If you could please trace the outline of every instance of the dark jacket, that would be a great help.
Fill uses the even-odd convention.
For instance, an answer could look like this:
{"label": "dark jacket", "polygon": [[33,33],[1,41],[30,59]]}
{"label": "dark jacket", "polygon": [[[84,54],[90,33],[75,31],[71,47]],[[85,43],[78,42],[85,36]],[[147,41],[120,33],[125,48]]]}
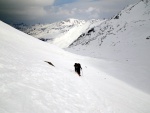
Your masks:
{"label": "dark jacket", "polygon": [[75,69],[75,73],[76,71],[80,77],[81,76],[80,73],[80,69],[82,69],[81,65],[79,63],[75,63],[74,65]]}

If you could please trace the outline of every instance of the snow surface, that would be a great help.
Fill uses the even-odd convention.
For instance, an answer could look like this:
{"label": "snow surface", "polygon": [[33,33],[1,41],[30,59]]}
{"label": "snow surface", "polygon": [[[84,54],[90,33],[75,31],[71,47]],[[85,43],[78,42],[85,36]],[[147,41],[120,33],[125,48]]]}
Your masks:
{"label": "snow surface", "polygon": [[[111,76],[110,69],[112,73],[124,73],[124,71],[120,70],[115,66],[112,65],[115,64],[111,61],[103,59],[97,59],[75,55],[65,51],[53,45],[43,42],[21,32],[0,21],[0,113],[150,113],[150,95],[137,88],[133,87],[129,84],[124,81],[119,80]],[[73,66],[75,62],[80,62],[83,69],[82,72],[82,76],[80,77],[74,72],[74,68]],[[54,67],[43,61],[49,61],[54,64]],[[128,70],[129,75],[126,76],[132,76],[132,70]],[[111,67],[109,69],[108,63]],[[124,64],[120,62],[123,66]]]}

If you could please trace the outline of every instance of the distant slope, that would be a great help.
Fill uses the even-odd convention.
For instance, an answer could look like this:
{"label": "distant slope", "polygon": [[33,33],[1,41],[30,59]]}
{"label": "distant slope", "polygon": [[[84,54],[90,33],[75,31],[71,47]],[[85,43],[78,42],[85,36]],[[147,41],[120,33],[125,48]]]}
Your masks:
{"label": "distant slope", "polygon": [[48,42],[52,40],[60,35],[62,35],[69,31],[72,28],[76,26],[80,26],[84,24],[86,22],[83,20],[72,19],[68,19],[66,20],[54,23],[48,24],[38,24],[30,26],[28,26],[22,23],[23,24],[14,24],[13,27],[17,28],[17,29],[22,31],[36,38],[38,38],[42,40],[42,41],[46,41]]}
{"label": "distant slope", "polygon": [[16,28],[34,37],[46,42],[55,44],[56,45],[62,48],[66,48],[67,47],[72,43],[86,30],[88,30],[98,25],[104,21],[99,20],[95,20],[95,19],[87,21],[75,19],[68,19],[66,20],[50,24],[37,24],[32,26],[28,26],[22,23],[23,24],[18,24],[12,25]]}
{"label": "distant slope", "polygon": [[148,0],[144,0],[136,4],[132,5],[129,6],[116,15],[111,19],[104,22],[98,26],[93,28],[89,31],[84,32],[75,42],[71,44],[69,48],[67,50],[75,53],[93,57],[102,58],[114,59],[124,61],[128,61],[135,62],[137,61],[142,63],[143,64],[150,64],[150,59],[149,61],[150,55],[150,50],[149,52],[150,46],[150,31],[149,33],[150,27],[150,3]]}
{"label": "distant slope", "polygon": [[[64,51],[51,44],[45,43],[19,31],[0,21],[0,113],[149,113],[150,111],[149,104],[150,106],[150,95],[145,93],[141,89],[137,87],[135,88],[128,84],[123,81],[113,78],[109,72],[110,68],[113,73],[124,73],[124,70],[119,70],[113,66],[113,69],[108,67],[117,63],[113,62],[78,56]],[[80,62],[83,69],[82,77],[79,77],[74,71],[73,66],[75,62]],[[135,71],[134,73],[128,69],[129,77],[133,74],[137,74],[139,73]],[[149,79],[144,76],[144,83],[146,84]],[[44,61],[48,61],[54,64],[53,67]],[[135,69],[139,70],[138,66],[135,66]],[[107,69],[106,74],[102,71]],[[120,65],[124,65],[121,62]],[[128,65],[124,66],[128,68]],[[138,80],[140,79],[134,78]]]}
{"label": "distant slope", "polygon": [[58,38],[56,38],[51,42],[54,44],[58,46],[58,47],[65,48],[69,47],[69,45],[73,43],[83,32],[87,31],[103,22],[104,21],[106,20],[101,21],[103,20],[90,20],[86,22],[82,25],[80,26],[75,26],[68,30],[69,31],[65,33],[61,35],[61,34],[56,37]]}

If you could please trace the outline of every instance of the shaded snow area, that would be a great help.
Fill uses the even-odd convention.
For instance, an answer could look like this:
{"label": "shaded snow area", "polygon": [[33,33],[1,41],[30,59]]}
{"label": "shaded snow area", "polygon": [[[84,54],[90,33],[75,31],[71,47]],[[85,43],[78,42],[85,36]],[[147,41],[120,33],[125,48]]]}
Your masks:
{"label": "shaded snow area", "polygon": [[[110,69],[108,64],[113,66],[111,71],[115,73],[116,71],[121,74],[123,70],[117,70],[119,69],[111,64],[114,62],[101,59],[96,59],[88,57],[84,57],[72,54],[60,49],[53,45],[43,42],[21,32],[7,25],[0,21],[0,113],[150,113],[150,95],[146,93],[139,89],[135,88],[130,85],[111,76],[111,73],[107,73]],[[82,76],[80,77],[74,72],[74,68],[73,66],[75,62],[80,62],[83,69],[82,72]],[[44,61],[50,61],[54,66],[48,64]]]}

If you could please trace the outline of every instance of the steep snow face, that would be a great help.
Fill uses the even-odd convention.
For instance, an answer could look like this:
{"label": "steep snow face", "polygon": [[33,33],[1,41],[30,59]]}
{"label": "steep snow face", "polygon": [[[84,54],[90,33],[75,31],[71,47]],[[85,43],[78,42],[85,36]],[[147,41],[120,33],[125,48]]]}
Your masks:
{"label": "steep snow face", "polygon": [[130,61],[134,62],[137,61],[142,63],[143,64],[150,64],[150,59],[149,61],[150,55],[150,50],[149,52],[150,46],[150,31],[149,33],[150,25],[150,2],[142,1],[136,4],[132,5],[131,5],[123,10],[118,14],[111,19],[104,22],[98,26],[91,29],[91,30],[87,31],[81,35],[80,36],[75,42],[71,44],[70,48],[68,49],[67,50],[75,53],[94,57],[103,58],[114,59],[124,61]]}
{"label": "steep snow face", "polygon": [[[133,88],[132,86],[112,77],[108,70],[110,70],[109,65],[113,65],[116,63],[110,61],[94,59],[85,57],[78,56],[64,51],[60,49],[53,45],[45,43],[21,32],[7,25],[0,21],[0,113],[149,113],[150,111],[149,104],[150,106],[150,95],[143,92],[139,89]],[[75,73],[73,66],[75,62],[80,62],[83,69],[82,76],[80,77]],[[119,70],[113,66],[113,73],[123,73],[122,70]],[[52,62],[54,66],[52,66],[43,61],[47,61]],[[104,69],[107,69],[107,73],[103,72]],[[131,75],[132,70],[128,70]],[[145,78],[144,84],[148,78]]]}

